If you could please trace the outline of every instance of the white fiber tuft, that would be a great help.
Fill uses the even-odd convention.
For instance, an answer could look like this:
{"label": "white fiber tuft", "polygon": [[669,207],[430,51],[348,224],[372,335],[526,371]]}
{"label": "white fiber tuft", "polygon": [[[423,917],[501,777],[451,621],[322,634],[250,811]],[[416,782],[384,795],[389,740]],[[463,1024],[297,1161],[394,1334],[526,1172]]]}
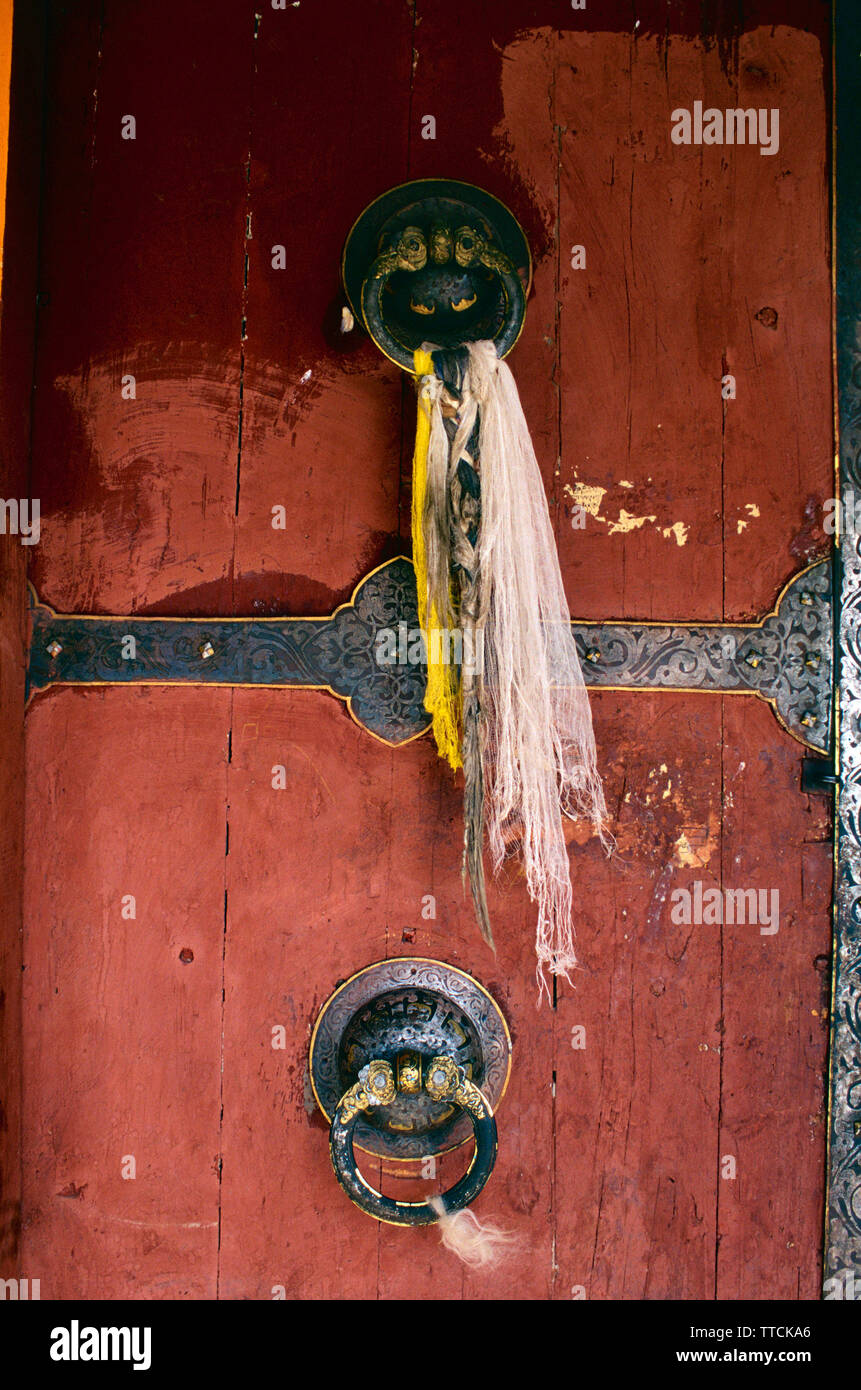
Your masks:
{"label": "white fiber tuft", "polygon": [[429,1204],[439,1216],[438,1223],[442,1244],[471,1268],[494,1268],[503,1257],[504,1250],[517,1242],[514,1235],[492,1224],[482,1224],[468,1207],[453,1213],[447,1213],[441,1196],[434,1196],[429,1199]]}

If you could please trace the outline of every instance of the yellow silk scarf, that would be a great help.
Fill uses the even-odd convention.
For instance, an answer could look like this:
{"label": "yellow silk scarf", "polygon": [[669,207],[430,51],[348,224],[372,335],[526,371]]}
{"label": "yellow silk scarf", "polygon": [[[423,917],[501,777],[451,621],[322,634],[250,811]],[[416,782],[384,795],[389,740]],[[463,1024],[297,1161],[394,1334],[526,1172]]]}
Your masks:
{"label": "yellow silk scarf", "polygon": [[[442,623],[434,605],[428,610],[427,566],[423,527],[427,479],[427,465],[431,426],[431,410],[429,394],[419,388],[417,426],[413,463],[412,508],[411,522],[414,566],[416,574],[419,625],[425,636],[427,652],[427,683],[424,706],[432,717],[434,735],[439,754],[455,770],[462,766],[460,733],[461,711],[460,671],[457,665],[444,659],[450,651],[449,644],[441,640]],[[414,352],[414,369],[417,379],[434,373],[433,362],[429,352],[418,350]]]}

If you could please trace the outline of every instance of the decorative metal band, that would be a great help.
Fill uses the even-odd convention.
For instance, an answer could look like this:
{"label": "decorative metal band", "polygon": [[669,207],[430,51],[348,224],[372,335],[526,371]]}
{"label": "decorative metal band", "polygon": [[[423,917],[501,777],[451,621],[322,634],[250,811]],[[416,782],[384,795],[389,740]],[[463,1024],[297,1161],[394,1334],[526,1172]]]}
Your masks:
{"label": "decorative metal band", "polygon": [[823,559],[795,576],[781,592],[774,610],[757,624],[700,624],[572,623],[587,685],[609,689],[671,689],[754,694],[771,703],[780,722],[801,742],[824,753],[829,749],[833,669],[831,563]]}
{"label": "decorative metal band", "polygon": [[32,633],[27,695],[57,684],[166,684],[179,683],[324,689],[345,700],[355,722],[386,743],[399,745],[421,734],[430,724],[423,708],[423,674],[413,665],[377,661],[379,632],[418,629],[414,571],[410,560],[398,558],[373,571],[360,582],[350,601],[337,609],[331,617],[252,619],[78,616],[58,614],[40,603],[31,588]]}
{"label": "decorative metal band", "polygon": [[[424,733],[430,722],[423,706],[425,671],[423,640],[418,625],[414,571],[410,560],[399,556],[362,579],[351,600],[330,617],[251,619],[116,617],[61,615],[40,603],[31,589],[32,623],[29,686],[31,694],[55,684],[188,683],[326,689],[346,701],[353,719],[373,735],[395,747]],[[587,685],[605,689],[662,689],[754,694],[771,703],[779,720],[798,740],[823,753],[829,750],[832,679],[831,562],[822,560],[794,577],[782,592],[774,611],[755,624],[572,623]],[[442,634],[454,659],[459,659],[457,634]]]}
{"label": "decorative metal band", "polygon": [[[861,1300],[861,539],[854,524],[840,534],[839,647],[838,652],[839,760],[830,1073],[829,1155],[824,1272],[826,1297]],[[857,121],[861,90],[857,59],[861,40],[861,13],[847,0],[836,6],[836,195],[837,345],[840,487],[844,501],[861,492],[861,162]]]}

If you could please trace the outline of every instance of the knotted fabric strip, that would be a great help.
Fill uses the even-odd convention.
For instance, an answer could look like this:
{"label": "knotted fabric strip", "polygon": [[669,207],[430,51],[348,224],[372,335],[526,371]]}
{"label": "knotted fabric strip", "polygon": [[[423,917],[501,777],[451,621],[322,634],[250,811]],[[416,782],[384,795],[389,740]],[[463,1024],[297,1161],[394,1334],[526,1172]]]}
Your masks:
{"label": "knotted fabric strip", "polygon": [[[420,611],[437,615],[447,627],[460,626],[463,656],[460,681],[451,680],[465,785],[464,867],[483,934],[492,945],[481,859],[485,823],[494,872],[511,852],[521,851],[529,894],[537,906],[536,951],[539,992],[549,994],[547,973],[569,977],[575,964],[570,869],[560,813],[589,820],[607,850],[611,847],[588,698],[575,645],[543,483],[512,373],[490,342],[478,342],[455,352],[436,352],[418,362],[420,402],[429,401],[426,485],[418,500],[414,491],[413,538],[424,564],[417,571]],[[429,705],[441,753],[436,710]]]}

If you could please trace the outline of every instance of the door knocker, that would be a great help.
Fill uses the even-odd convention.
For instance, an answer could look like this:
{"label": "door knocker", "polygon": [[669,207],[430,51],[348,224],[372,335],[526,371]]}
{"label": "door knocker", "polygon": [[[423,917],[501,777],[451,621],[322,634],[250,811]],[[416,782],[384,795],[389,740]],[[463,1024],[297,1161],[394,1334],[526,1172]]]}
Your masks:
{"label": "door knocker", "polygon": [[472,1202],[491,1176],[498,1150],[495,1112],[507,1084],[511,1054],[510,1035],[499,1007],[485,989],[466,973],[442,962],[420,958],[400,958],[369,966],[338,987],[319,1014],[311,1041],[309,1059],[311,1085],[320,1108],[330,1123],[330,1154],[336,1178],[351,1200],[367,1214],[394,1225],[429,1225],[440,1218],[429,1202],[406,1202],[382,1195],[360,1174],[354,1149],[396,1160],[427,1158],[455,1148],[474,1137],[476,1149],[466,1172],[441,1199],[445,1214],[460,1211]]}
{"label": "door knocker", "polygon": [[441,348],[454,348],[471,341],[492,339],[501,358],[511,350],[522,329],[531,274],[530,252],[524,233],[510,211],[493,196],[469,184],[444,179],[423,179],[389,190],[362,212],[347,238],[341,263],[344,285],[354,317],[364,325],[381,351],[406,371],[414,371],[414,353],[428,339]]}

